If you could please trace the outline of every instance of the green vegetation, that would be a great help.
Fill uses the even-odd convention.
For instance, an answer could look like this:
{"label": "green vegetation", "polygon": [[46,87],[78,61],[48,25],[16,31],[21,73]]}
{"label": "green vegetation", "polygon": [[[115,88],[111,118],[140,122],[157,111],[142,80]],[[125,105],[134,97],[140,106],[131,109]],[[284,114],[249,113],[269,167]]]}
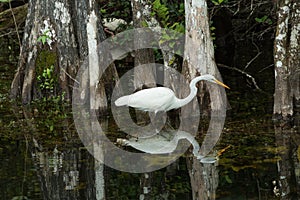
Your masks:
{"label": "green vegetation", "polygon": [[223,3],[227,3],[228,0],[211,0],[211,2],[215,5],[221,5]]}
{"label": "green vegetation", "polygon": [[48,30],[46,31],[38,37],[37,41],[40,42],[42,42],[43,45],[45,45],[48,39],[49,41],[51,38],[48,33],[49,33],[50,30]]}
{"label": "green vegetation", "polygon": [[111,1],[101,0],[100,1],[100,11],[102,19],[105,18],[110,19],[114,18],[123,19],[129,24],[132,20],[132,16],[131,13],[132,13],[131,9],[131,5],[130,1],[126,0]]}
{"label": "green vegetation", "polygon": [[[53,97],[53,98],[41,101],[37,101],[33,102],[32,109],[32,114],[33,112],[36,119],[41,119],[35,121],[37,128],[41,129],[40,131],[43,133],[47,134],[47,132],[51,132],[53,134],[46,136],[49,137],[58,136],[62,136],[62,132],[63,128],[61,123],[65,120],[68,120],[70,116],[69,116],[71,112],[70,111],[69,106],[63,103],[62,98],[64,98],[59,96],[57,97]],[[58,140],[55,141],[58,142]]]}
{"label": "green vegetation", "polygon": [[161,27],[171,29],[177,32],[184,33],[184,21],[182,17],[183,15],[184,17],[184,4],[182,1],[179,5],[178,3],[174,4],[167,2],[169,1],[163,0],[155,0],[152,4],[152,16],[154,16],[159,22],[161,26]]}
{"label": "green vegetation", "polygon": [[57,81],[55,76],[54,73],[54,67],[52,64],[49,68],[45,68],[42,73],[42,74],[37,76],[37,80],[40,82],[39,86],[41,90],[47,90],[51,93],[53,93],[55,85]]}
{"label": "green vegetation", "polygon": [[40,96],[43,100],[58,99],[63,100],[63,94],[60,94],[59,87],[57,70],[55,66],[57,66],[57,56],[55,51],[52,51],[47,49],[43,49],[39,54],[37,59],[36,66],[36,70],[37,84],[39,91]]}
{"label": "green vegetation", "polygon": [[264,15],[264,16],[260,18],[256,17],[255,20],[256,22],[261,23],[265,23],[269,25],[272,25],[273,23],[271,19],[266,15]]}

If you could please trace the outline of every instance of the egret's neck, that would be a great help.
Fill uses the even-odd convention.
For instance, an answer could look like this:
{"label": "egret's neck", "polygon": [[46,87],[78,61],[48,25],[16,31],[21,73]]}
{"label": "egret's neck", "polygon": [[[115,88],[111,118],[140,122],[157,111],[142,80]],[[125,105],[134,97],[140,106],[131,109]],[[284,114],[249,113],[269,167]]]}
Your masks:
{"label": "egret's neck", "polygon": [[186,98],[182,99],[177,99],[177,103],[175,108],[178,108],[183,106],[187,104],[196,96],[197,92],[197,90],[196,83],[204,79],[202,78],[204,77],[199,76],[201,77],[197,77],[193,79],[192,80],[190,83],[189,88],[190,86],[190,93]]}

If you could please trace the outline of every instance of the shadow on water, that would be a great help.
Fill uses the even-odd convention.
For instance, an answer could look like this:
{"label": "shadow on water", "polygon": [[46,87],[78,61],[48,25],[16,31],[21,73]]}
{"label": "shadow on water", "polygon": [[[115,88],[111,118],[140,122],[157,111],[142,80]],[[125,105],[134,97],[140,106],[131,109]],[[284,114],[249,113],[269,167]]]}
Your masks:
{"label": "shadow on water", "polygon": [[[35,200],[44,199],[48,200],[77,199],[168,199],[192,199],[197,196],[203,199],[216,199],[220,200],[241,199],[299,199],[300,177],[300,132],[299,127],[286,127],[273,124],[269,119],[248,117],[237,119],[227,119],[220,139],[212,137],[205,137],[208,129],[208,121],[204,120],[196,138],[184,132],[184,138],[194,145],[188,151],[169,165],[153,172],[143,173],[134,173],[122,172],[105,166],[96,160],[87,150],[90,146],[84,147],[75,129],[71,114],[70,108],[64,105],[41,102],[30,107],[22,107],[10,102],[7,95],[13,75],[13,64],[9,63],[0,64],[0,126],[0,199],[6,200],[28,199]],[[133,140],[126,135],[116,127],[111,117],[101,120],[102,125],[106,126],[106,133],[109,139],[120,148],[130,152],[140,153],[146,149],[138,149],[135,145],[121,146],[116,143],[118,139],[135,142],[140,140]],[[201,159],[197,158],[195,151],[199,142],[201,150],[204,141],[218,142],[216,146],[210,150],[210,155]],[[161,139],[169,144],[175,136],[166,132]],[[162,142],[165,152],[174,150],[174,145],[169,146]],[[137,163],[126,163],[133,166]],[[163,162],[157,158],[158,163]],[[105,152],[106,156],[111,152]]]}

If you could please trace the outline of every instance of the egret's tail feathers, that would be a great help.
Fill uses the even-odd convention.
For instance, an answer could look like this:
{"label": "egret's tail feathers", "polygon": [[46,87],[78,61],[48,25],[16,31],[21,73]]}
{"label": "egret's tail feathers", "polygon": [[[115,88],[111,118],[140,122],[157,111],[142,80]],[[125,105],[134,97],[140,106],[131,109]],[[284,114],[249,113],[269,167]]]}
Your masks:
{"label": "egret's tail feathers", "polygon": [[123,106],[128,105],[129,100],[129,96],[124,96],[119,98],[115,101],[115,105],[118,106]]}

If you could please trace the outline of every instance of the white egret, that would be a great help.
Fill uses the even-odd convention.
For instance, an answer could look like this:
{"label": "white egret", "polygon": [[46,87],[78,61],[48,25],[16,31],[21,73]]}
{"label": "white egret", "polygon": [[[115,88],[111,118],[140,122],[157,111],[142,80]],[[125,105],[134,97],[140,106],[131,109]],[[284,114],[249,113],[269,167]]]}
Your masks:
{"label": "white egret", "polygon": [[196,83],[202,80],[218,84],[224,87],[229,89],[229,87],[216,79],[214,76],[207,74],[200,76],[196,77],[191,81],[189,86],[190,88],[190,94],[186,98],[182,99],[177,98],[172,90],[166,87],[159,87],[144,89],[130,95],[123,96],[119,98],[115,101],[115,106],[128,106],[133,107],[140,110],[154,112],[156,113],[160,111],[167,111],[181,107],[189,103],[197,94],[197,90]]}

